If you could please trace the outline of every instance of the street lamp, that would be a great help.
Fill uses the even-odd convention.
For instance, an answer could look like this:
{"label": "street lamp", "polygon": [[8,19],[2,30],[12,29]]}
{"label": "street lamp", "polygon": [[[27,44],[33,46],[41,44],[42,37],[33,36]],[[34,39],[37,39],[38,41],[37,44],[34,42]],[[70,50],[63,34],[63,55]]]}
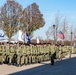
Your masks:
{"label": "street lamp", "polygon": [[72,48],[72,36],[73,32],[71,30],[71,47],[69,53],[69,58],[71,58]]}
{"label": "street lamp", "polygon": [[72,45],[72,36],[73,32],[71,30],[71,47]]}
{"label": "street lamp", "polygon": [[57,26],[53,25],[54,33],[54,45],[55,43],[55,27]]}

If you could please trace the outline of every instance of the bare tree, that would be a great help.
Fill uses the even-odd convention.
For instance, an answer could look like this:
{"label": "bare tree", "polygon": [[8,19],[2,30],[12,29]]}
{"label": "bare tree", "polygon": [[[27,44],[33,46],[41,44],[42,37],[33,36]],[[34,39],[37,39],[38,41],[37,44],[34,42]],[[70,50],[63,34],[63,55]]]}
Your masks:
{"label": "bare tree", "polygon": [[[48,36],[46,37],[50,37],[50,35],[53,39],[55,35],[55,41],[57,41],[57,33],[61,28],[61,22],[63,17],[61,16],[59,12],[58,12],[55,17],[54,24],[53,24],[50,26],[46,32],[47,33],[48,31]],[[55,26],[55,30],[53,26],[53,25]],[[55,33],[54,34],[54,32],[55,32]]]}
{"label": "bare tree", "polygon": [[51,39],[50,38],[50,31],[48,29],[45,34],[46,34],[47,40]]}
{"label": "bare tree", "polygon": [[67,40],[67,39],[69,35],[69,25],[68,27],[69,24],[67,20],[66,16],[65,16],[62,22],[62,31],[64,35],[66,40]]}
{"label": "bare tree", "polygon": [[67,18],[66,17],[66,16],[59,15],[61,14],[58,12],[55,17],[54,24],[51,25],[46,32],[46,34],[47,34],[49,35],[45,35],[49,38],[52,37],[50,38],[54,38],[55,43],[57,43],[57,38],[58,40],[57,33],[60,31],[62,31],[65,36],[65,38],[68,38],[69,36],[69,31],[70,33],[69,28],[69,23]]}
{"label": "bare tree", "polygon": [[57,44],[57,38],[58,40],[57,35],[57,33],[61,30],[62,26],[61,24],[62,22],[63,16],[58,12],[56,15],[55,20],[56,30],[55,28],[56,32],[55,30],[56,33],[55,40]]}

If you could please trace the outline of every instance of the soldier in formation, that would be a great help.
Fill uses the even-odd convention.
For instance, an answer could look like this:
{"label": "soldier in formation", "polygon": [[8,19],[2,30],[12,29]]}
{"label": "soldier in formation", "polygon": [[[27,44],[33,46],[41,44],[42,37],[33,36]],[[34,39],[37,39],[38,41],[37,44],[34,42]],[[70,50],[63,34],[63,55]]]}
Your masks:
{"label": "soldier in formation", "polygon": [[15,65],[20,66],[29,64],[40,63],[41,62],[50,60],[50,55],[51,57],[51,63],[54,64],[54,57],[55,59],[57,54],[58,56],[58,57],[61,61],[62,59],[62,53],[61,53],[63,49],[63,47],[61,46],[56,46],[58,45],[53,46],[50,44],[37,44],[39,45],[35,44],[29,44],[31,45],[22,43],[19,44],[19,43],[14,44],[10,43],[11,44],[8,43],[6,44],[0,44],[0,62],[1,64],[5,63],[11,65]]}

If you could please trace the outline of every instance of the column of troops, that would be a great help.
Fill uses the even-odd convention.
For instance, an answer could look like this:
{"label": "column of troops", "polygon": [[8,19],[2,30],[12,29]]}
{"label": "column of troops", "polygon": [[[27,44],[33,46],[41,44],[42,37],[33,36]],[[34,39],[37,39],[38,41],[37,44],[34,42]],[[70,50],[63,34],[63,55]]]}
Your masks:
{"label": "column of troops", "polygon": [[24,65],[36,63],[40,63],[40,62],[49,60],[49,55],[51,54],[49,54],[51,49],[48,49],[51,47],[46,45],[43,45],[39,44],[41,45],[32,44],[28,45],[24,44],[18,44],[20,43],[14,44],[10,43],[12,44],[0,44],[0,64],[6,63],[7,64],[11,65],[15,65],[19,66]]}
{"label": "column of troops", "polygon": [[24,44],[20,44],[18,43],[14,44],[10,43],[11,44],[0,44],[0,64],[4,64],[5,62],[5,64],[14,65],[20,66],[29,64],[40,63],[41,62],[50,60],[50,57],[55,51],[57,56],[56,57],[61,60],[62,60],[63,57],[68,53],[70,53],[71,55],[72,49],[71,51],[71,47],[67,46],[68,47],[65,46],[57,45],[54,47],[50,44],[38,44],[40,45],[34,44],[29,44],[31,45],[27,44],[28,45]]}

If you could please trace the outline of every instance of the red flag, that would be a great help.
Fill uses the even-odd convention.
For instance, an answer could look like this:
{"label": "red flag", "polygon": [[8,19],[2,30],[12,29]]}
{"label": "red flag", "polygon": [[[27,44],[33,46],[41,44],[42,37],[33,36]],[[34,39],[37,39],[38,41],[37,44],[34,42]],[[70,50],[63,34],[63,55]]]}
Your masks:
{"label": "red flag", "polygon": [[57,37],[58,36],[62,39],[64,39],[65,38],[63,33],[60,31],[57,33]]}
{"label": "red flag", "polygon": [[76,40],[76,35],[74,38],[75,42]]}

